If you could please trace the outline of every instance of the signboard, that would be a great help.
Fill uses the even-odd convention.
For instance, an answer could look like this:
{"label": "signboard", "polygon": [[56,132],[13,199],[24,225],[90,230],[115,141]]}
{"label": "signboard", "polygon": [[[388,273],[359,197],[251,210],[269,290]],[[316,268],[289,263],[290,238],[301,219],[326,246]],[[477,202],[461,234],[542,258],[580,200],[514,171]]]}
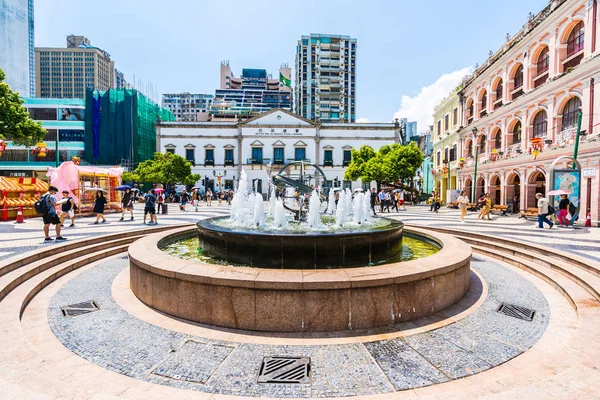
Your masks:
{"label": "signboard", "polygon": [[[554,170],[553,178],[554,180],[552,184],[554,190],[564,190],[570,192],[569,199],[576,207],[579,207],[580,191],[580,182],[581,172],[578,170],[567,169],[569,170]],[[554,203],[557,208],[560,200],[560,196],[554,196]]]}
{"label": "signboard", "polygon": [[304,134],[302,130],[298,128],[259,128],[255,135],[266,136],[303,136]]}
{"label": "signboard", "polygon": [[596,177],[596,170],[593,168],[586,168],[582,170],[582,176],[585,177]]}

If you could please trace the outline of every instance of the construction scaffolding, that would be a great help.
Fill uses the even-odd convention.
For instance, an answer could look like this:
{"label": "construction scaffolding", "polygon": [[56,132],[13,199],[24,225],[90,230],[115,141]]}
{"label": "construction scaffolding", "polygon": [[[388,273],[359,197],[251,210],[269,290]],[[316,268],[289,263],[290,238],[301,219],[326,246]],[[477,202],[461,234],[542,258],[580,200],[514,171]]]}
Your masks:
{"label": "construction scaffolding", "polygon": [[153,157],[156,150],[156,120],[174,121],[175,117],[170,111],[163,108],[144,95],[134,89],[112,89],[105,91],[96,91],[88,90],[86,96],[85,141],[84,161],[97,165],[120,165],[133,169],[141,162]]}

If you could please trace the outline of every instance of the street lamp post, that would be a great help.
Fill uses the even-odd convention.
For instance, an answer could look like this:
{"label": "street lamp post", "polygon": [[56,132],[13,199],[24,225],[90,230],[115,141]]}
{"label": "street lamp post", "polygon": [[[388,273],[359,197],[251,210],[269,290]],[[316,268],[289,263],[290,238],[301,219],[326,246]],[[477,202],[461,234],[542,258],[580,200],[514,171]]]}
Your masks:
{"label": "street lamp post", "polygon": [[478,130],[475,126],[472,131],[473,133],[473,146],[475,149],[474,171],[473,185],[472,192],[472,201],[475,201],[476,194],[477,174],[478,155],[477,134]]}

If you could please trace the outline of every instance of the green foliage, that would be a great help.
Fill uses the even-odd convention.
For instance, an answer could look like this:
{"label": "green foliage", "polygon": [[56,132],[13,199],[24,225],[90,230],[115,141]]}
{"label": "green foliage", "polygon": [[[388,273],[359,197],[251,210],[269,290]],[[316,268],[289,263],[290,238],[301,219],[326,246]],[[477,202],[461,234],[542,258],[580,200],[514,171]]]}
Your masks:
{"label": "green foliage", "polygon": [[18,93],[12,91],[7,83],[4,82],[6,75],[0,68],[0,138],[12,141],[15,145],[33,146],[44,138],[46,131],[42,126],[40,122],[33,121],[29,116],[27,111],[22,105],[24,102],[20,97]]}
{"label": "green foliage", "polygon": [[170,153],[157,153],[154,154],[154,158],[140,163],[134,172],[125,172],[122,176],[122,181],[148,182],[170,184],[180,184],[187,185],[194,184],[201,179],[199,174],[192,174],[191,167],[191,163],[178,155]]}
{"label": "green foliage", "polygon": [[364,171],[366,167],[366,163],[377,155],[374,149],[367,145],[363,145],[359,150],[351,149],[352,160],[345,172],[344,179],[353,181],[358,179],[364,176]]}
{"label": "green foliage", "polygon": [[406,146],[395,144],[383,146],[376,154],[372,148],[363,145],[358,151],[352,150],[352,161],[345,174],[345,179],[350,180],[355,180],[359,178],[364,182],[376,181],[377,182],[398,182],[411,179],[415,176],[417,170],[421,165],[424,159],[424,155],[415,143],[411,142]]}

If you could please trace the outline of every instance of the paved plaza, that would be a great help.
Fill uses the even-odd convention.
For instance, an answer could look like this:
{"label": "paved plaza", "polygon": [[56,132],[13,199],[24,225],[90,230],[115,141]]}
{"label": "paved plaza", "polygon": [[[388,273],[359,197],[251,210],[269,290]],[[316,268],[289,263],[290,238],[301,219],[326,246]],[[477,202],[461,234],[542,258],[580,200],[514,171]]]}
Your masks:
{"label": "paved plaza", "polygon": [[[27,290],[27,282],[12,291],[0,302],[0,315],[4,322],[1,333],[12,344],[0,350],[0,390],[7,399],[30,399],[88,398],[92,399],[215,398],[357,398],[389,399],[487,398],[492,399],[599,398],[600,368],[597,359],[587,359],[587,352],[598,353],[597,300],[585,292],[597,284],[592,278],[587,285],[573,285],[558,273],[529,273],[542,264],[516,268],[514,263],[476,251],[471,262],[471,286],[467,295],[454,306],[421,320],[400,323],[391,327],[343,333],[266,333],[220,328],[176,319],[145,306],[129,289],[129,258],[123,253],[107,256],[52,281],[28,302],[20,319],[11,310]],[[383,214],[414,226],[446,229],[543,246],[556,251],[571,253],[589,261],[592,270],[600,259],[600,228],[537,229],[535,221],[509,216],[493,216],[491,221],[477,221],[477,213],[469,213],[465,223],[459,222],[459,211],[444,208],[433,214],[427,206],[409,206],[407,211]],[[107,223],[95,225],[93,218],[77,218],[76,227],[64,229],[67,243],[44,243],[40,219],[28,219],[24,224],[0,223],[0,242],[6,262],[83,239],[144,229],[141,212],[135,211],[135,220],[119,222],[120,214],[109,214]],[[308,383],[259,383],[257,379],[264,357],[310,357],[312,367]],[[180,211],[172,204],[168,215],[159,215],[159,226],[185,226],[204,218],[227,215],[230,207],[201,207],[199,211]],[[93,300],[98,307],[97,311],[72,317],[63,315],[63,307]],[[531,322],[498,312],[502,304],[516,305],[535,311]]]}

